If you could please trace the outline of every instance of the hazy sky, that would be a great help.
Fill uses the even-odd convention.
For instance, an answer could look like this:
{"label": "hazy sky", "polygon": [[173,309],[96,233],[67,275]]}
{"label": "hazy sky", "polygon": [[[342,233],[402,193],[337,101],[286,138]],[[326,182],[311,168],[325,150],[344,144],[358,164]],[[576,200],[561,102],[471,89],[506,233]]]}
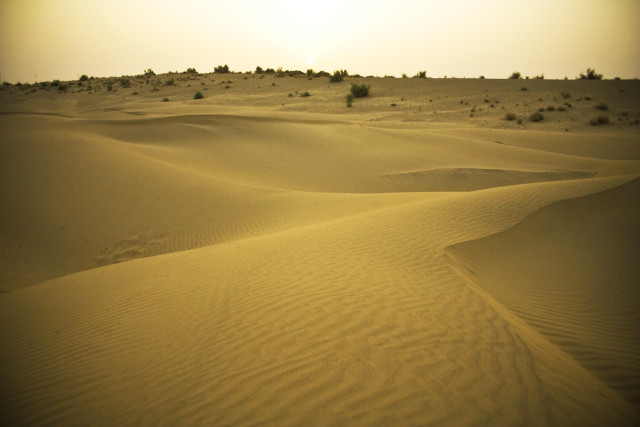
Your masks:
{"label": "hazy sky", "polygon": [[254,70],[256,66],[304,70],[308,68],[330,71],[343,68],[364,75],[412,75],[424,69],[431,78],[441,76],[504,78],[516,70],[531,76],[542,73],[548,78],[573,78],[588,67],[593,67],[607,78],[619,77],[626,78],[640,77],[640,0],[399,0],[369,1],[191,0],[0,0],[0,74],[9,82],[59,79],[76,79],[82,74],[105,76],[140,74],[149,67],[158,73],[195,67],[199,72],[211,72],[216,65],[228,64],[235,71]]}

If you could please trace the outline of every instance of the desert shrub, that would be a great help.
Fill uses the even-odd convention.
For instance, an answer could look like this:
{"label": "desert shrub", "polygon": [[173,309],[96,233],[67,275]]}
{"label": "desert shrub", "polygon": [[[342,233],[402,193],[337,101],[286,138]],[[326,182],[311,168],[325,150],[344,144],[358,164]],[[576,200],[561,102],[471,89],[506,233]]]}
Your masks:
{"label": "desert shrub", "polygon": [[555,106],[549,105],[551,106],[547,106],[547,111],[555,111]]}
{"label": "desert shrub", "polygon": [[312,69],[307,69],[306,74],[309,77],[313,77],[314,73],[314,70]]}
{"label": "desert shrub", "polygon": [[354,98],[354,95],[350,93],[346,95],[346,106],[348,107],[352,107],[352,103]]}
{"label": "desert shrub", "polygon": [[509,78],[510,79],[520,79],[521,77],[521,73],[517,71],[514,71]]}
{"label": "desert shrub", "polygon": [[[60,85],[60,81],[58,80],[53,80],[51,85],[55,87],[55,86],[59,86]],[[16,84],[18,85],[21,83]]]}
{"label": "desert shrub", "polygon": [[544,74],[539,74],[541,75],[537,75],[533,78],[536,79],[540,79],[540,80],[544,79]]}
{"label": "desert shrub", "polygon": [[566,99],[570,98],[570,94],[566,92],[561,92],[561,96],[565,99]]}
{"label": "desert shrub", "polygon": [[541,112],[535,112],[529,116],[529,120],[533,122],[543,121],[544,117]]}
{"label": "desert shrub", "polygon": [[108,91],[112,91],[113,89],[113,85],[111,82],[107,84],[107,89]]}
{"label": "desert shrub", "polygon": [[282,68],[283,67],[279,67],[276,71],[276,77],[279,78],[283,78],[285,77],[285,73]]}
{"label": "desert shrub", "polygon": [[506,120],[511,121],[516,119],[516,114],[512,112],[510,112],[506,114],[505,117]]}
{"label": "desert shrub", "polygon": [[300,97],[308,97],[312,95],[307,91],[306,91],[302,93],[301,92]]}
{"label": "desert shrub", "polygon": [[369,94],[370,85],[367,85],[363,84],[359,85],[354,83],[351,87],[351,92],[355,98],[358,98],[367,97]]}
{"label": "desert shrub", "polygon": [[189,74],[197,74],[197,72],[195,68],[187,68],[186,73]]}
{"label": "desert shrub", "polygon": [[485,76],[484,75],[480,75],[479,78],[480,79],[485,79]]}
{"label": "desert shrub", "polygon": [[85,81],[89,80],[89,79],[87,75],[82,75],[79,80],[81,81]]}
{"label": "desert shrub", "polygon": [[527,88],[525,87],[521,87],[521,91],[527,91]]}
{"label": "desert shrub", "polygon": [[263,74],[264,72],[265,71],[261,68],[263,67],[257,66],[254,72],[254,74]]}
{"label": "desert shrub", "polygon": [[[138,93],[139,92],[135,91],[131,94],[134,95],[138,95]],[[89,86],[88,89],[90,88]]]}
{"label": "desert shrub", "polygon": [[123,87],[130,87],[130,82],[129,80],[125,78],[121,78],[120,81],[120,85]]}
{"label": "desert shrub", "polygon": [[604,77],[603,76],[602,74],[597,74],[595,70],[596,69],[587,68],[587,69],[586,73],[580,73],[580,79],[587,80],[600,80]]}
{"label": "desert shrub", "polygon": [[171,79],[166,80],[164,84],[165,86],[169,86],[174,85],[174,80],[173,78]]}
{"label": "desert shrub", "polygon": [[223,74],[229,73],[229,66],[225,64],[224,66],[217,66],[214,68],[214,72],[216,73]]}
{"label": "desert shrub", "polygon": [[316,77],[330,77],[331,75],[331,74],[325,71],[322,70],[318,72],[313,76]]}
{"label": "desert shrub", "polygon": [[566,111],[566,108],[563,106],[561,106],[556,109],[559,111]]}
{"label": "desert shrub", "polygon": [[420,71],[413,77],[416,78],[421,78],[426,79],[426,71]]}
{"label": "desert shrub", "polygon": [[339,82],[343,81],[344,77],[348,76],[348,74],[347,70],[336,70],[333,75],[330,76],[330,82]]}
{"label": "desert shrub", "polygon": [[204,97],[204,95],[200,92],[198,91],[194,94],[193,99],[203,99]]}
{"label": "desert shrub", "polygon": [[162,99],[162,102],[168,102],[169,100],[169,98],[165,97]]}
{"label": "desert shrub", "polygon": [[144,75],[147,76],[154,76],[157,74],[151,69],[147,69],[145,70],[144,71]]}
{"label": "desert shrub", "polygon": [[597,122],[600,124],[605,124],[609,123],[609,117],[606,115],[603,114],[596,117]]}
{"label": "desert shrub", "polygon": [[602,110],[606,110],[608,109],[608,105],[605,103],[604,102],[600,102],[594,107],[597,109]]}

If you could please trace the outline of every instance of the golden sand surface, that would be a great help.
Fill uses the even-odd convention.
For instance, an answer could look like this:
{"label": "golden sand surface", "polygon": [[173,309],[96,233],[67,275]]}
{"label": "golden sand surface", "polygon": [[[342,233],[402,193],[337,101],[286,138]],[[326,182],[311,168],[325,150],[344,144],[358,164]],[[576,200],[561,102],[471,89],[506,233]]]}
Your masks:
{"label": "golden sand surface", "polygon": [[[0,420],[3,425],[371,425],[638,425],[640,414],[640,83],[632,81],[347,78],[339,84],[320,78],[229,73],[138,76],[121,86],[119,77],[93,79],[60,91],[54,87],[3,87],[0,96]],[[345,104],[351,83],[371,85],[370,96]],[[610,123],[593,126],[589,120],[604,114]],[[542,122],[528,119],[542,108]]]}

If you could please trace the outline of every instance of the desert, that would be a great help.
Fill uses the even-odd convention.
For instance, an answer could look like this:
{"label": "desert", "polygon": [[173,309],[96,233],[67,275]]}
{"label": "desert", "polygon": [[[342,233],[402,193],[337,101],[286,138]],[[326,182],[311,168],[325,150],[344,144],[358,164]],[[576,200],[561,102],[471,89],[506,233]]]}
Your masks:
{"label": "desert", "polygon": [[[640,82],[627,79],[444,78],[340,76],[278,70],[235,72],[219,67],[216,72],[188,71],[157,74],[148,69],[137,75],[1,86],[0,97],[0,418],[2,425],[281,425],[639,425],[640,413]],[[354,86],[367,88],[367,96],[347,98]]]}

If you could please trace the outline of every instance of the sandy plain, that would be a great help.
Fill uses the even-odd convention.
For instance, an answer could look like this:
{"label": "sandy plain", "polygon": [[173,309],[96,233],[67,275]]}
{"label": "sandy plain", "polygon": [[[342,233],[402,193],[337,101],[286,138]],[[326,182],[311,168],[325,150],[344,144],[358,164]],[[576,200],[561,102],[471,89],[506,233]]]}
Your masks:
{"label": "sandy plain", "polygon": [[[130,77],[124,88],[119,78],[90,80],[66,89],[5,87],[0,93],[0,416],[3,425],[635,425],[640,421],[640,88],[638,81],[588,81],[352,78],[336,84],[322,78],[243,74],[179,74]],[[350,83],[371,84],[370,96],[344,106]],[[606,113],[611,123],[592,127],[588,120]],[[531,123],[527,117],[542,107],[545,120]],[[191,99],[200,90],[205,99]]]}

